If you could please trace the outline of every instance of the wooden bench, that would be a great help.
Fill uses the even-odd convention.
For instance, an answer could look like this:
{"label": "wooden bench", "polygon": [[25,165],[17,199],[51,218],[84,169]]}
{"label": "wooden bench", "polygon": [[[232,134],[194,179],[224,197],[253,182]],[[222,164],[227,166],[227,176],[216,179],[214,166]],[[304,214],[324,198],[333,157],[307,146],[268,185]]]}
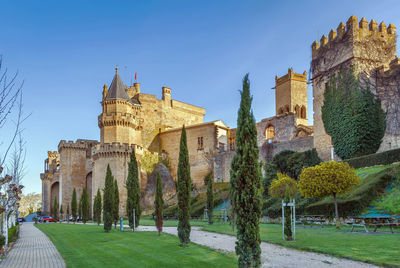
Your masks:
{"label": "wooden bench", "polygon": [[297,218],[296,221],[297,223],[301,223],[304,227],[305,223],[309,223],[311,226],[312,229],[313,224],[320,224],[322,228],[323,227],[323,223],[327,222],[326,221],[326,219],[324,215],[300,215],[295,218]]}
{"label": "wooden bench", "polygon": [[374,232],[376,232],[378,228],[388,226],[390,229],[392,234],[393,232],[394,234],[393,227],[398,225],[394,218],[390,217],[382,216],[384,217],[353,217],[352,227],[351,232],[353,232],[354,228],[355,227],[360,226],[358,227],[363,227],[368,234],[368,230],[367,227],[374,227]]}

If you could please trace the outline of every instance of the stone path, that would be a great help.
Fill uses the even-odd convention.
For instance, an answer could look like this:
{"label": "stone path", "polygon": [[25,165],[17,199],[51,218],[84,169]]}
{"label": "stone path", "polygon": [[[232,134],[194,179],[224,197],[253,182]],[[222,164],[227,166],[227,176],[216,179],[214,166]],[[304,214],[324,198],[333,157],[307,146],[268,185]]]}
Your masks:
{"label": "stone path", "polygon": [[20,231],[20,235],[13,247],[6,256],[5,259],[0,262],[0,268],[62,268],[66,267],[65,262],[50,239],[42,232],[33,225],[33,223],[26,222],[21,225]]}
{"label": "stone path", "polygon": [[[262,263],[262,267],[314,267],[318,268],[329,267],[349,267],[353,268],[362,267],[377,267],[370,264],[339,258],[337,258],[323,254],[296,250],[264,242],[261,243],[262,254],[261,258]],[[228,235],[214,233],[210,232],[202,231],[200,227],[192,227],[191,235],[190,237],[192,242],[209,247],[210,248],[227,252],[234,252],[236,237]],[[175,235],[177,235],[177,227],[164,227],[163,232]],[[156,231],[156,227],[152,226],[139,226],[138,231]]]}

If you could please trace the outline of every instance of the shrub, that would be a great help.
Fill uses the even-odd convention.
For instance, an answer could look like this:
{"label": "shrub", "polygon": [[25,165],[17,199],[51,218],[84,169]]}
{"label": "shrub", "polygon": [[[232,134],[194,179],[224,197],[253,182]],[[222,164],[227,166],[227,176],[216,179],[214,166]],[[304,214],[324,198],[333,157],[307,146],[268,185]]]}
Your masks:
{"label": "shrub", "polygon": [[272,162],[266,162],[264,165],[264,175],[262,183],[263,189],[263,197],[264,199],[268,197],[269,196],[268,194],[271,183],[273,180],[278,178],[275,164]]}
{"label": "shrub", "polygon": [[0,238],[0,250],[5,244],[5,237],[1,235]]}
{"label": "shrub", "polygon": [[19,226],[17,225],[14,226],[8,229],[8,243],[13,242],[16,240],[18,234],[19,228]]}
{"label": "shrub", "polygon": [[[358,215],[373,204],[374,201],[385,192],[385,190],[396,178],[400,178],[400,166],[398,165],[393,167],[389,167],[377,173],[371,174],[362,180],[362,183],[347,193],[338,196],[337,200],[338,206],[343,216],[353,216]],[[307,213],[314,214],[334,215],[334,211],[333,206],[334,202],[333,198],[326,198],[326,199],[310,204],[306,209]]]}
{"label": "shrub", "polygon": [[354,187],[360,184],[360,179],[356,174],[354,170],[350,167],[348,163],[343,162],[327,161],[329,162],[324,162],[314,167],[305,168],[300,175],[300,179],[298,183],[299,189],[303,196],[308,197],[324,197],[332,195],[334,199],[336,219],[336,224],[339,228],[339,218],[337,202],[337,195],[344,193],[350,190]]}
{"label": "shrub", "polygon": [[278,178],[278,179],[273,180],[269,189],[269,192],[270,196],[283,199],[285,196],[286,191],[288,191],[289,196],[294,196],[297,191],[297,182],[288,176],[280,173],[277,174]]}
{"label": "shrub", "polygon": [[288,164],[287,161],[289,157],[290,156],[295,153],[294,151],[286,150],[283,151],[279,153],[274,156],[272,161],[278,171],[282,173],[287,173],[287,168]]}
{"label": "shrub", "polygon": [[345,161],[349,163],[353,168],[359,168],[372,166],[377,165],[386,165],[391,164],[395,162],[400,161],[400,149],[393,149],[395,150],[391,150],[379,153],[372,154],[359,157],[346,160]]}

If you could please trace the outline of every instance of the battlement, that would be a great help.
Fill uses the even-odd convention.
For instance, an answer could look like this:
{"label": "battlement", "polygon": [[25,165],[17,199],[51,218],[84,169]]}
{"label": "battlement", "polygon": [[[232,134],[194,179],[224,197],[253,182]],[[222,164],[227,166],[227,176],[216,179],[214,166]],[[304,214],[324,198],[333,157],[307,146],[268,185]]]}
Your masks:
{"label": "battlement", "polygon": [[115,156],[121,155],[119,156],[129,156],[133,149],[135,149],[135,153],[138,155],[143,155],[145,150],[144,148],[138,145],[125,143],[114,142],[112,143],[103,143],[95,145],[92,149],[92,154],[95,160],[96,159],[100,157]]}
{"label": "battlement", "polygon": [[396,58],[392,60],[389,64],[390,65],[383,65],[377,68],[378,74],[381,75],[387,76],[388,74],[389,76],[394,72],[396,72],[400,70],[400,58],[397,58],[396,56]]}
{"label": "battlement", "polygon": [[98,141],[92,140],[87,140],[79,139],[75,142],[74,142],[70,140],[68,142],[65,140],[61,140],[59,143],[58,148],[58,152],[61,152],[62,149],[68,149],[85,150],[94,145],[98,143]]}
{"label": "battlement", "polygon": [[288,74],[284,75],[281,77],[276,76],[275,78],[276,86],[277,86],[289,80],[294,80],[303,81],[307,82],[307,72],[305,71],[304,70],[303,74],[300,74],[293,72],[293,68],[289,68],[288,70]]}
{"label": "battlement", "polygon": [[116,113],[106,114],[102,114],[98,116],[99,127],[106,126],[112,126],[116,125],[129,126],[133,128],[135,128],[144,120],[140,118],[139,118],[135,115],[128,113],[122,113],[118,112]]}
{"label": "battlement", "polygon": [[348,20],[345,25],[341,21],[336,30],[336,31],[332,29],[329,34],[328,38],[324,35],[321,37],[320,42],[314,41],[312,45],[312,52],[313,58],[318,54],[319,50],[325,47],[329,47],[334,44],[340,40],[349,38],[354,40],[361,41],[367,37],[373,37],[374,39],[386,42],[393,38],[396,39],[396,27],[391,23],[387,28],[386,23],[382,22],[378,25],[376,21],[372,19],[369,24],[367,20],[363,17],[359,23],[356,16],[351,16]]}

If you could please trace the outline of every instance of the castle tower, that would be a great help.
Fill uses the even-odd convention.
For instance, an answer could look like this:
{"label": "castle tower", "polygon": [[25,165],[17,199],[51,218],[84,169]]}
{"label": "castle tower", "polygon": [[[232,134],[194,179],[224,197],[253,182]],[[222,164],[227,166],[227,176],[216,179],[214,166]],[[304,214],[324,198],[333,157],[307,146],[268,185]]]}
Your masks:
{"label": "castle tower", "polygon": [[[130,98],[118,72],[118,68],[116,68],[116,72],[109,89],[105,87],[103,91],[102,108],[102,114],[99,115],[98,122],[101,134],[101,143],[111,143],[115,142],[131,144],[142,144],[139,122],[139,117],[141,110],[141,106],[136,98]],[[140,84],[135,85],[135,89],[140,91]]]}
{"label": "castle tower", "polygon": [[346,25],[341,22],[337,27],[336,31],[332,29],[327,38],[324,34],[319,42],[315,41],[312,45],[312,72],[313,92],[314,100],[313,104],[314,118],[314,146],[317,150],[321,158],[326,160],[331,158],[332,145],[330,136],[325,133],[321,115],[321,108],[323,104],[325,88],[330,76],[334,74],[344,67],[353,67],[361,82],[368,85],[372,93],[373,93],[382,100],[382,107],[387,113],[387,124],[386,133],[380,150],[384,150],[385,144],[393,141],[399,145],[400,129],[400,124],[397,119],[400,115],[396,108],[400,105],[398,93],[391,96],[388,93],[387,80],[380,84],[380,70],[384,70],[398,64],[392,64],[393,60],[397,59],[396,52],[396,27],[390,23],[389,28],[382,22],[378,25],[374,19],[369,22],[363,17],[358,24],[358,18],[352,15],[347,21]]}
{"label": "castle tower", "polygon": [[276,76],[275,81],[276,83],[274,88],[276,92],[275,91],[276,105],[276,115],[281,115],[292,111],[295,115],[297,124],[308,125],[307,102],[307,74],[304,70],[303,74],[294,73],[293,68],[289,68],[288,72],[289,73],[281,77]]}

